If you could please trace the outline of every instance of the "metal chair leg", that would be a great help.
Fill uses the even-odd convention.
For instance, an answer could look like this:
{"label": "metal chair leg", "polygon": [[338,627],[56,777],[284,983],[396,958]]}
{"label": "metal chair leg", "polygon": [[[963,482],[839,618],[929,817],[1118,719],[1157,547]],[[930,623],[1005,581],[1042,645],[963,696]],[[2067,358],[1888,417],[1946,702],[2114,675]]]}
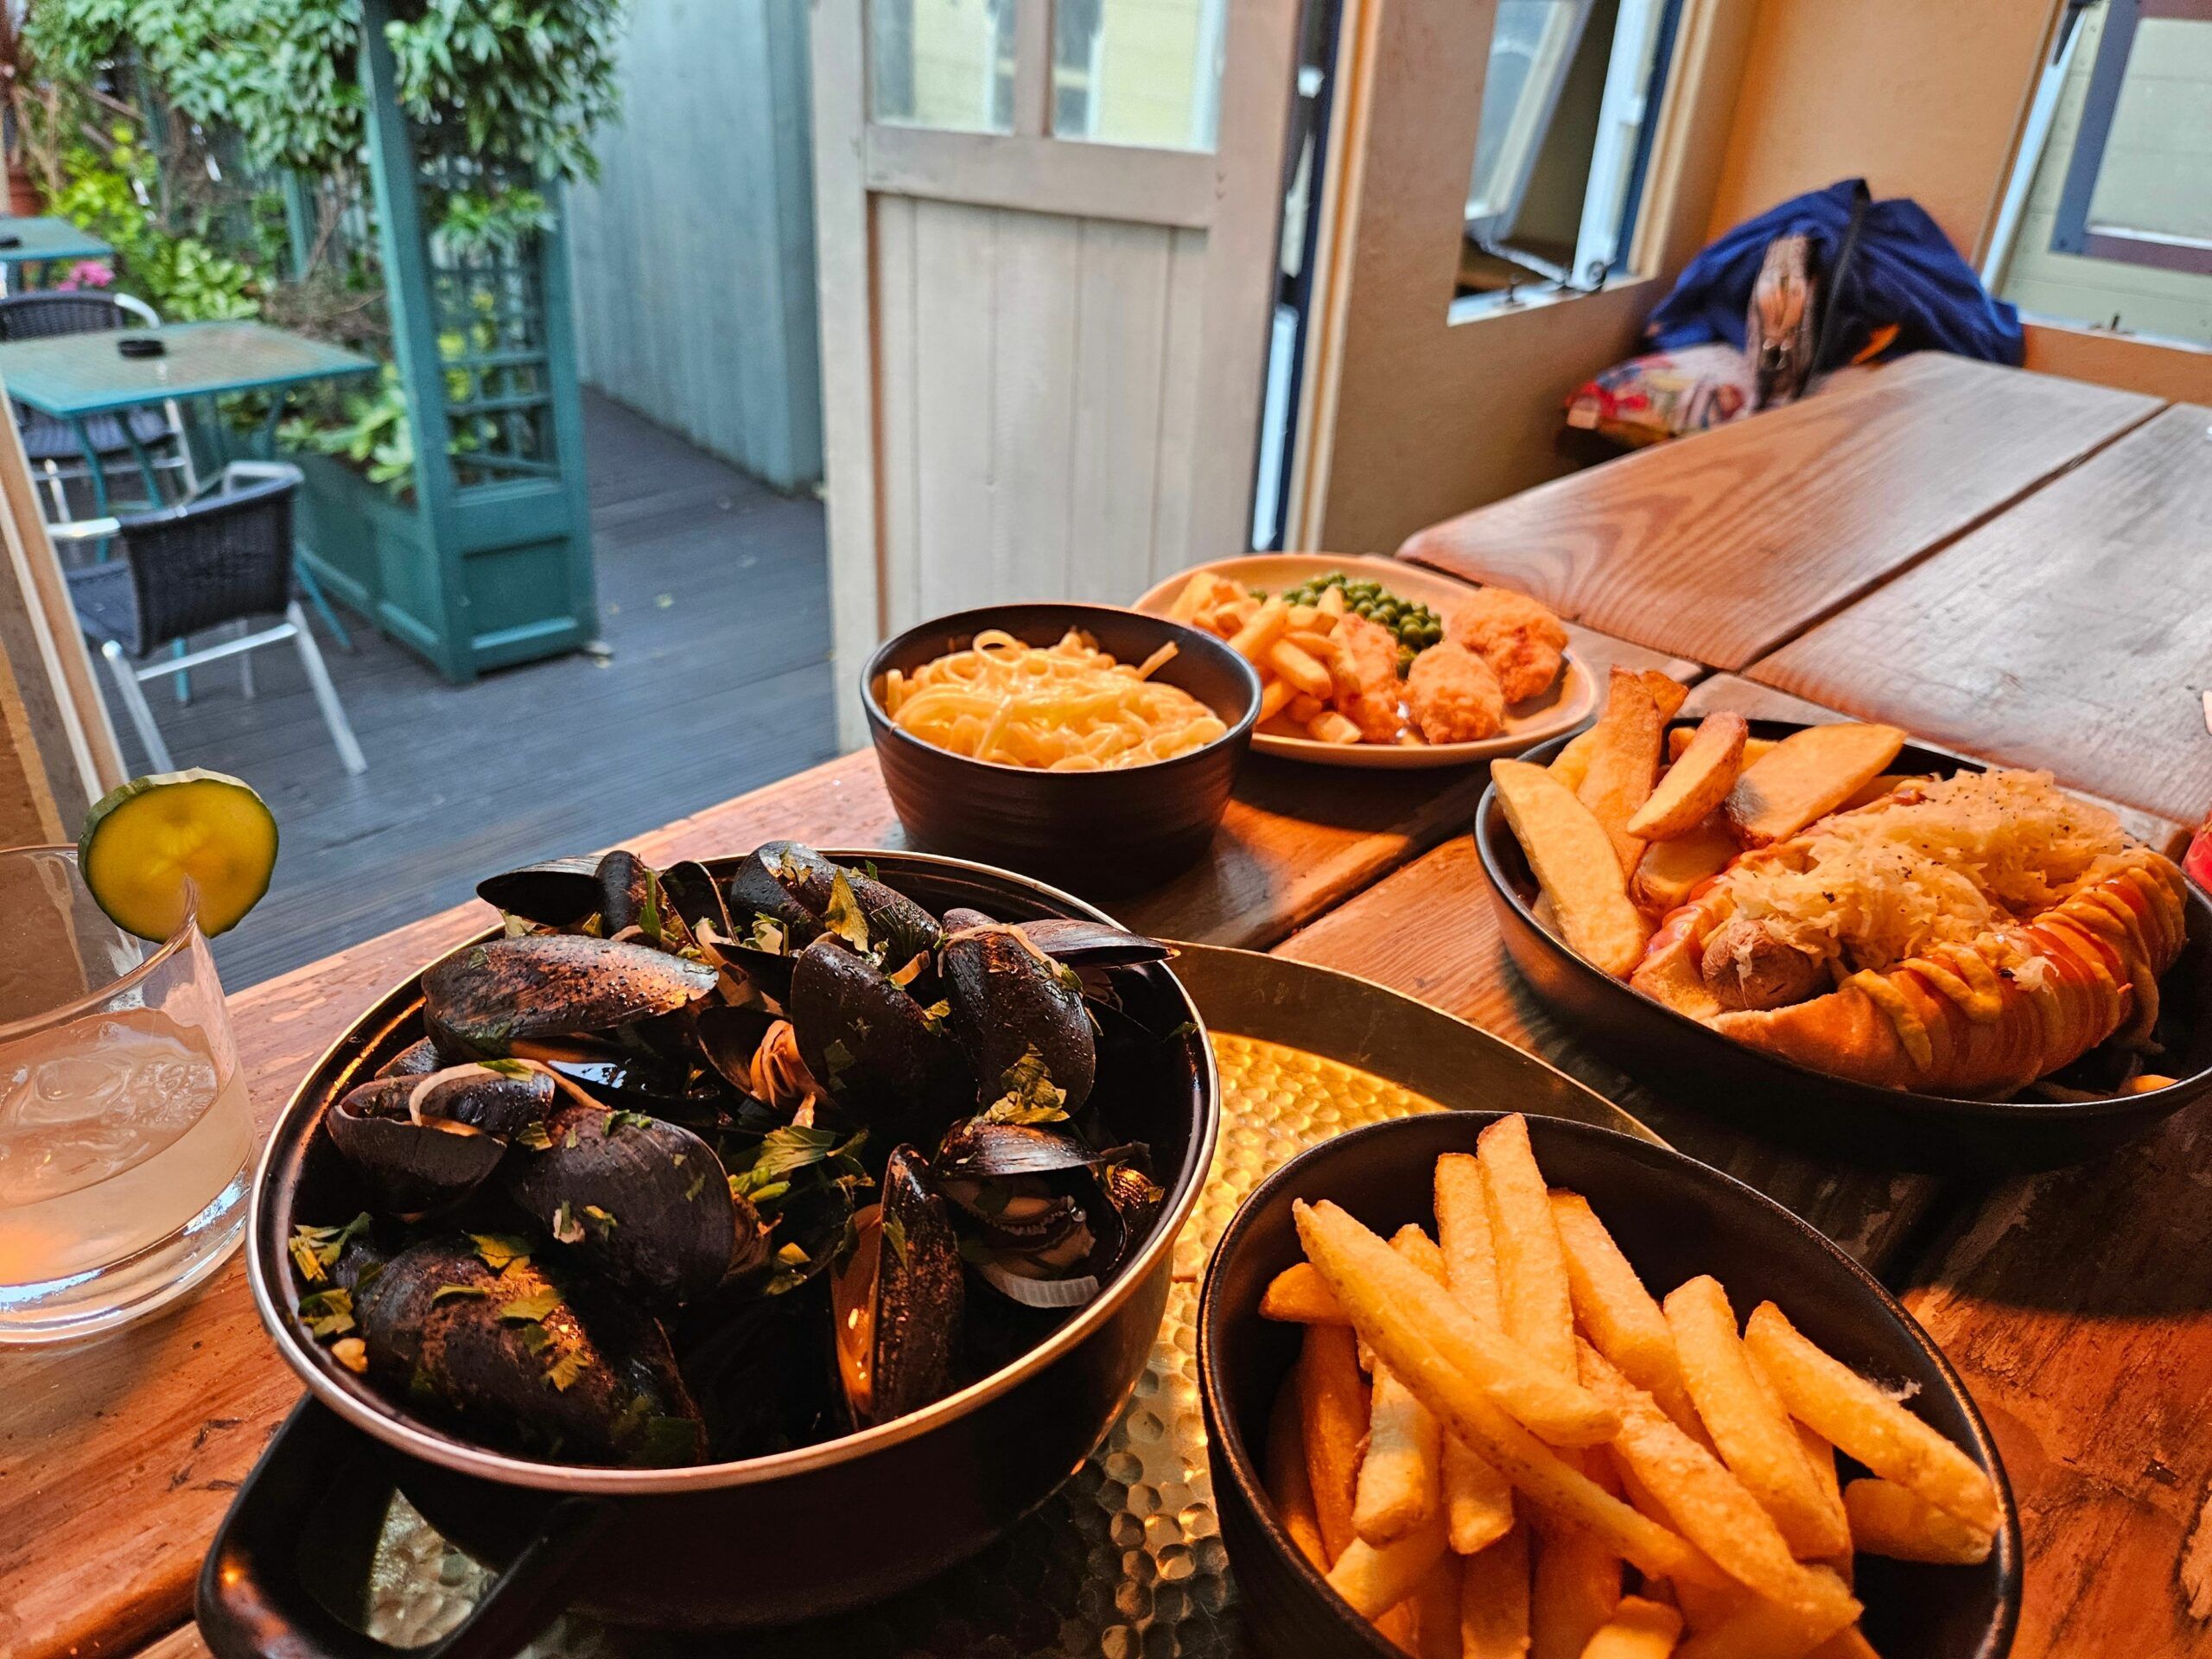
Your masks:
{"label": "metal chair leg", "polygon": [[[180,706],[188,706],[192,699],[189,670],[174,675],[175,698]],[[181,658],[187,654],[188,648],[186,641],[181,638],[173,643],[171,656]]]}
{"label": "metal chair leg", "polygon": [[309,630],[298,601],[289,602],[284,615],[295,630],[295,639],[318,705],[346,771],[356,775],[366,771],[366,762],[345,714],[320,651]]}
{"label": "metal chair leg", "polygon": [[109,664],[118,689],[120,697],[148,754],[149,764],[156,772],[174,771],[174,762],[155,722],[135,669],[116,641],[105,641],[101,652]]}
{"label": "metal chair leg", "polygon": [[309,567],[296,554],[294,563],[295,575],[307,597],[332,633],[340,648],[351,654],[356,650],[349,633],[338,617]]}
{"label": "metal chair leg", "polygon": [[[240,652],[238,658],[242,696],[247,700],[253,700],[257,694],[251,652]],[[244,639],[252,627],[251,620],[241,619],[236,626],[238,637]]]}

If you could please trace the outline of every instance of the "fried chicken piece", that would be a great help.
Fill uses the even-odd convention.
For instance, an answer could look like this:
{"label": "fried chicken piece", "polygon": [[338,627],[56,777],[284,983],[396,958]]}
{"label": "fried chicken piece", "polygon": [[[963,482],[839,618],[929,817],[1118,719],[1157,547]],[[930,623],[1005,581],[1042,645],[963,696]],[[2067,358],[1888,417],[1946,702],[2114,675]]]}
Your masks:
{"label": "fried chicken piece", "polygon": [[1522,702],[1547,690],[1560,675],[1567,635],[1561,621],[1550,610],[1529,596],[1490,586],[1478,590],[1451,613],[1446,626],[1446,639],[1479,655],[1497,676],[1508,703]]}
{"label": "fried chicken piece", "polygon": [[1397,671],[1398,639],[1389,629],[1356,614],[1346,614],[1332,632],[1330,670],[1334,687],[1333,705],[1359,728],[1363,741],[1395,742],[1402,726],[1399,709],[1403,688]]}
{"label": "fried chicken piece", "polygon": [[1433,744],[1474,741],[1494,736],[1503,727],[1505,698],[1499,680],[1482,657],[1459,645],[1447,642],[1426,648],[1414,659],[1406,682],[1411,714],[1425,741]]}

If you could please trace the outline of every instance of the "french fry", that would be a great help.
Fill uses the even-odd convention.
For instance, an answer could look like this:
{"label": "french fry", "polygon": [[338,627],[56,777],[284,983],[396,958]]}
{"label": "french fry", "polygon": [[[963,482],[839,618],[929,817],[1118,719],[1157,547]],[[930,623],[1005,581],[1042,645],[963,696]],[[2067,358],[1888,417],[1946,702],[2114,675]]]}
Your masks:
{"label": "french fry", "polygon": [[1258,667],[1266,667],[1269,649],[1287,628],[1288,604],[1278,596],[1263,601],[1229,641],[1230,647]]}
{"label": "french fry", "polygon": [[1292,632],[1312,628],[1319,613],[1317,607],[1309,603],[1301,603],[1290,606],[1287,620],[1287,628]]}
{"label": "french fry", "polygon": [[[1284,640],[1314,658],[1325,670],[1334,648],[1328,633],[1325,630],[1311,628],[1300,629],[1294,626],[1284,635]],[[1332,624],[1335,619],[1323,617],[1322,621]]]}
{"label": "french fry", "polygon": [[1412,1601],[1408,1599],[1370,1620],[1376,1633],[1409,1659],[1417,1659],[1415,1612]]}
{"label": "french fry", "polygon": [[1378,1547],[1356,1536],[1326,1574],[1331,1586],[1363,1616],[1371,1619],[1412,1596],[1429,1570],[1447,1553],[1445,1525],[1440,1514],[1433,1514],[1425,1522],[1400,1538]]}
{"label": "french fry", "polygon": [[1478,1137],[1478,1163],[1482,1174],[1506,1334],[1542,1363],[1563,1377],[1577,1376],[1572,1303],[1567,1269],[1543,1176],[1535,1163],[1524,1117],[1516,1112],[1487,1126]]}
{"label": "french fry", "polygon": [[1620,1601],[1611,1621],[1594,1633],[1581,1652],[1580,1659],[1669,1659],[1681,1633],[1683,1622],[1680,1611],[1670,1605],[1640,1596],[1625,1596]]}
{"label": "french fry", "polygon": [[1721,871],[1742,850],[1723,817],[1716,812],[1688,832],[1674,839],[1651,842],[1645,849],[1630,887],[1630,899],[1647,911],[1661,916],[1688,902],[1694,887]]}
{"label": "french fry", "polygon": [[1736,1319],[1724,1287],[1710,1275],[1700,1275],[1675,1288],[1664,1301],[1665,1321],[1673,1336],[1684,1385],[1723,1462],[1771,1516],[1796,1556],[1809,1559],[1835,1555],[1850,1548],[1850,1537],[1840,1505],[1829,1500],[1790,1421],[1750,1365],[1738,1337]]}
{"label": "french fry", "polygon": [[1360,728],[1346,716],[1330,709],[1308,723],[1308,734],[1317,741],[1339,746],[1357,744],[1362,741]]}
{"label": "french fry", "polygon": [[[1359,1224],[1330,1205],[1300,1205],[1294,1209],[1308,1250],[1337,1295],[1391,1366],[1439,1420],[1500,1471],[1537,1507],[1605,1536],[1619,1554],[1649,1575],[1716,1584],[1725,1582],[1718,1567],[1680,1535],[1614,1497],[1563,1460],[1493,1400],[1480,1375],[1493,1370],[1497,1357],[1485,1354],[1476,1326],[1448,1298],[1441,1310],[1427,1302],[1434,1287]],[[1559,1380],[1511,1350],[1524,1372],[1522,1393],[1536,1393]],[[1573,1422],[1586,1445],[1606,1438],[1610,1433],[1602,1418]],[[1370,1246],[1406,1274],[1377,1274]],[[1541,1414],[1567,1420],[1569,1413],[1560,1408]],[[1363,1234],[1364,1244],[1343,1237]]]}
{"label": "french fry", "polygon": [[1491,777],[1505,815],[1543,891],[1553,902],[1561,936],[1568,946],[1605,973],[1624,977],[1641,959],[1651,929],[1627,897],[1625,883],[1611,840],[1595,815],[1568,789],[1544,768],[1518,761],[1499,760],[1492,764]]}
{"label": "french fry", "polygon": [[1516,1526],[1491,1545],[1465,1558],[1461,1567],[1460,1635],[1462,1659],[1525,1659],[1530,1638],[1531,1592],[1530,1533],[1527,1526]]}
{"label": "french fry", "polygon": [[1415,1626],[1415,1650],[1420,1659],[1464,1659],[1460,1621],[1462,1568],[1459,1558],[1447,1549],[1429,1569],[1411,1599]]}
{"label": "french fry", "polygon": [[1301,692],[1291,699],[1287,712],[1291,720],[1302,725],[1309,725],[1327,711],[1327,704],[1320,699]]}
{"label": "french fry", "polygon": [[1214,578],[1210,573],[1200,571],[1192,575],[1170,607],[1168,615],[1171,620],[1185,623],[1190,622],[1212,593]]}
{"label": "french fry", "polygon": [[1880,1659],[1880,1656],[1866,1637],[1859,1625],[1853,1624],[1822,1643],[1808,1656],[1808,1659]]}
{"label": "french fry", "polygon": [[1681,1533],[1724,1571],[1765,1600],[1783,1605],[1811,1622],[1835,1618],[1819,1636],[1824,1637],[1858,1618],[1859,1605],[1834,1573],[1796,1561],[1778,1528],[1738,1479],[1669,1420],[1648,1394],[1637,1389],[1588,1343],[1578,1344],[1583,1374],[1596,1392],[1622,1414],[1622,1429],[1612,1443],[1613,1453],[1654,1497]]}
{"label": "french fry", "polygon": [[1993,1546],[1993,1535],[1969,1526],[1903,1486],[1878,1478],[1859,1478],[1844,1487],[1842,1502],[1849,1517],[1850,1532],[1857,1548],[1871,1554],[1902,1560],[1943,1564],[1974,1565],[1986,1560]]}
{"label": "french fry", "polygon": [[[1473,1155],[1452,1154],[1438,1158],[1433,1174],[1434,1208],[1446,1283],[1454,1297],[1479,1322],[1493,1329],[1503,1329],[1487,1205],[1478,1160]],[[1510,1530],[1515,1520],[1510,1486],[1502,1474],[1455,1435],[1447,1435],[1442,1452],[1441,1486],[1452,1550],[1468,1555],[1488,1548]]]}
{"label": "french fry", "polygon": [[1550,1195],[1551,1208],[1562,1249],[1575,1319],[1593,1345],[1634,1383],[1653,1396],[1670,1418],[1694,1439],[1703,1432],[1682,1380],[1674,1336],[1663,1313],[1587,1201],[1577,1193],[1555,1192]]}
{"label": "french fry", "polygon": [[[1440,1509],[1439,1487],[1441,1432],[1436,1420],[1382,1361],[1374,1363],[1369,1435],[1356,1489],[1354,1527],[1360,1538],[1377,1547],[1395,1541],[1436,1518]],[[1394,1249],[1428,1273],[1414,1242],[1434,1249],[1418,1228],[1407,1228],[1393,1242]]]}
{"label": "french fry", "polygon": [[1319,615],[1334,620],[1340,618],[1346,613],[1348,603],[1343,588],[1333,585],[1323,589],[1317,601],[1316,608]]}
{"label": "french fry", "polygon": [[1266,650],[1265,664],[1306,696],[1322,699],[1330,695],[1333,684],[1328,668],[1286,638],[1279,638]]}
{"label": "french fry", "polygon": [[[1668,759],[1669,763],[1679,759],[1694,736],[1696,728],[1687,727],[1671,728],[1668,734]],[[1747,766],[1777,747],[1779,740],[1747,737],[1740,764]]]}
{"label": "french fry", "polygon": [[1529,1659],[1578,1659],[1597,1632],[1615,1615],[1622,1595],[1623,1560],[1605,1539],[1581,1528],[1549,1522],[1536,1529],[1533,1546],[1529,1618],[1531,1642]]}
{"label": "french fry", "polygon": [[1356,1536],[1352,1518],[1360,1452],[1369,1419],[1368,1385],[1358,1370],[1354,1339],[1347,1326],[1308,1325],[1297,1370],[1302,1436],[1318,1525],[1331,1562],[1339,1558]]}
{"label": "french fry", "polygon": [[1675,1649],[1674,1659],[1805,1659],[1838,1632],[1851,1627],[1856,1619],[1831,1624],[1832,1613],[1815,1616],[1772,1602],[1751,1599],[1724,1621],[1697,1630]]}
{"label": "french fry", "polygon": [[1807,727],[1786,738],[1765,755],[1743,766],[1724,804],[1723,810],[1742,844],[1756,849],[1793,836],[1815,819],[1835,809],[1884,770],[1902,747],[1906,734],[1889,725],[1844,722]]}
{"label": "french fry", "polygon": [[1640,676],[1618,666],[1612,672],[1605,706],[1592,730],[1595,740],[1586,773],[1575,793],[1599,822],[1615,851],[1624,883],[1632,874],[1643,849],[1643,840],[1626,830],[1627,823],[1652,794],[1663,743],[1663,721],[1657,702]]}
{"label": "french fry", "polygon": [[1277,1392],[1269,1422],[1263,1463],[1265,1484],[1279,1522],[1315,1569],[1325,1573],[1331,1560],[1321,1535],[1303,1444],[1299,1388],[1295,1375],[1287,1378]]}
{"label": "french fry", "polygon": [[1864,805],[1891,793],[1904,785],[1923,780],[1912,775],[1885,772],[1876,776],[1834,810],[1840,811],[1853,810]]}
{"label": "french fry", "polygon": [[1284,1270],[1270,1281],[1261,1300],[1259,1312],[1263,1319],[1304,1324],[1348,1325],[1349,1321],[1316,1270],[1308,1263],[1300,1262]]}
{"label": "french fry", "polygon": [[1876,1474],[1909,1489],[1976,1530],[1993,1534],[2002,1520],[1995,1487],[1987,1474],[1942,1435],[1802,1335],[1774,1304],[1767,1301],[1753,1312],[1745,1333],[1745,1344],[1792,1414]]}
{"label": "french fry", "polygon": [[1549,764],[1548,770],[1571,791],[1578,791],[1586,777],[1591,756],[1596,747],[1597,739],[1594,726],[1584,729],[1568,741]]}
{"label": "french fry", "polygon": [[1687,700],[1689,690],[1687,685],[1656,670],[1645,670],[1638,676],[1658,709],[1662,725],[1675,718]]}
{"label": "french fry", "polygon": [[1665,841],[1688,833],[1723,804],[1740,768],[1742,750],[1748,735],[1748,724],[1740,714],[1724,712],[1708,716],[1699,727],[1696,737],[1662,776],[1647,799],[1627,821],[1626,834],[1649,841]]}
{"label": "french fry", "polygon": [[1613,1436],[1619,1417],[1571,1376],[1560,1374],[1504,1336],[1475,1323],[1442,1287],[1337,1205],[1325,1200],[1315,1205],[1296,1204],[1293,1212],[1307,1255],[1363,1339],[1408,1383],[1415,1382],[1414,1370],[1432,1357],[1465,1375],[1468,1382],[1530,1431],[1555,1445],[1599,1445]]}
{"label": "french fry", "polygon": [[1296,687],[1288,681],[1279,677],[1270,677],[1264,681],[1257,719],[1266,721],[1293,709],[1299,694]]}

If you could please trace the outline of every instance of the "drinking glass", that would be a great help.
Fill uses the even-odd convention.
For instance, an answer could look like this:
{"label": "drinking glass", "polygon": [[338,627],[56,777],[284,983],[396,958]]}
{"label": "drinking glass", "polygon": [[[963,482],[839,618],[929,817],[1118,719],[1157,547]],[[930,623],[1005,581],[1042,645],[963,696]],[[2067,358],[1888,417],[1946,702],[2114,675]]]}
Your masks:
{"label": "drinking glass", "polygon": [[52,1342],[111,1328],[153,1312],[207,1279],[239,1242],[245,1223],[252,1124],[221,989],[207,947],[189,912],[174,935],[156,946],[124,933],[102,912],[82,882],[73,848],[46,847],[0,851],[0,1344]]}

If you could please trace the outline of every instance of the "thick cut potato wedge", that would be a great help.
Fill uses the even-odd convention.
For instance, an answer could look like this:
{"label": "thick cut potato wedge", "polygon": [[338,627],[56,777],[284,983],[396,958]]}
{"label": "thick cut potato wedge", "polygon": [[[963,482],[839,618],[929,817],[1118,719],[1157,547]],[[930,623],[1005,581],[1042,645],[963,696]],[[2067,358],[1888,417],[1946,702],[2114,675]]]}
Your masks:
{"label": "thick cut potato wedge", "polygon": [[1632,874],[1643,851],[1643,841],[1628,832],[1626,823],[1650,797],[1658,774],[1665,717],[1642,677],[1617,668],[1611,677],[1606,705],[1592,729],[1595,740],[1587,771],[1575,793],[1599,820],[1616,851],[1624,880]]}
{"label": "thick cut potato wedge", "polygon": [[[1669,764],[1680,759],[1695,736],[1695,728],[1676,727],[1669,730],[1667,756]],[[1776,747],[1779,740],[1748,737],[1742,756],[1742,764],[1747,766]]]}
{"label": "thick cut potato wedge", "polygon": [[[1570,740],[1550,763],[1550,770],[1570,789],[1579,791],[1587,773],[1590,760],[1599,741],[1599,728],[1593,724]],[[1674,718],[1687,699],[1688,688],[1656,671],[1647,671],[1638,677],[1653,696],[1662,724]],[[1669,734],[1671,747],[1669,760],[1677,758],[1690,740],[1688,729]],[[1772,747],[1770,741],[1763,747]]]}
{"label": "thick cut potato wedge", "polygon": [[1654,841],[1645,848],[1630,887],[1630,897],[1643,909],[1661,916],[1688,902],[1695,887],[1726,868],[1741,849],[1724,818],[1717,811],[1688,833],[1669,840]]}
{"label": "thick cut potato wedge", "polygon": [[1570,948],[1608,974],[1624,977],[1638,963],[1651,930],[1627,896],[1622,869],[1605,830],[1591,810],[1542,766],[1502,760],[1493,764],[1492,775],[1507,821],[1520,842],[1541,887],[1552,901],[1562,938]]}
{"label": "thick cut potato wedge", "polygon": [[1656,670],[1645,670],[1639,677],[1658,707],[1662,725],[1678,714],[1688,698],[1689,687]]}
{"label": "thick cut potato wedge", "polygon": [[1739,772],[1749,727],[1742,715],[1726,711],[1708,716],[1698,728],[1696,736],[1661,779],[1645,803],[1627,822],[1627,833],[1650,842],[1674,839],[1692,831],[1726,799]]}
{"label": "thick cut potato wedge", "polygon": [[1903,746],[1907,734],[1893,726],[1847,722],[1808,727],[1784,740],[1769,753],[1742,769],[1722,808],[1726,818],[1745,847],[1762,847],[1789,837],[1849,799],[1886,767]]}

